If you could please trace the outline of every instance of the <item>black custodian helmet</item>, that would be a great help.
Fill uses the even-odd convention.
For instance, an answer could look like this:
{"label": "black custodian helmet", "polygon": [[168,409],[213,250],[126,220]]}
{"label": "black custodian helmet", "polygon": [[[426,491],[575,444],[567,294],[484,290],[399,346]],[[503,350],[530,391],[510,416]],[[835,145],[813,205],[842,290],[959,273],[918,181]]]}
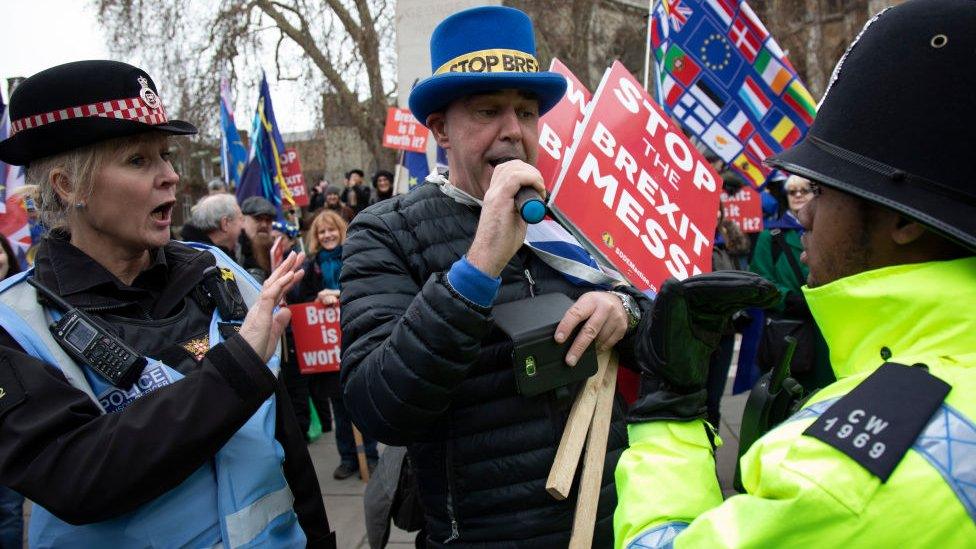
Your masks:
{"label": "black custodian helmet", "polygon": [[23,81],[11,96],[9,108],[10,137],[0,143],[0,160],[15,165],[26,165],[35,160],[106,140],[152,131],[183,135],[196,133],[197,129],[187,122],[168,119],[154,83],[145,71],[121,62],[102,60],[89,60],[69,63],[46,69]]}
{"label": "black custodian helmet", "polygon": [[926,225],[976,251],[976,166],[973,161],[976,144],[976,0],[912,0],[884,11],[870,20],[836,66],[814,123],[805,139],[798,145],[766,160],[767,164],[886,206]]}

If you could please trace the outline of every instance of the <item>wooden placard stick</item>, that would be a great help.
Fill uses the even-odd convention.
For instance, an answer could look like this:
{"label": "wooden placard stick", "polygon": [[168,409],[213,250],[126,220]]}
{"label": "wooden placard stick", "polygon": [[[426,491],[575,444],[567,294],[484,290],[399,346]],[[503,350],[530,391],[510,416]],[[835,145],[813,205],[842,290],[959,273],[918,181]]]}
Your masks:
{"label": "wooden placard stick", "polygon": [[569,549],[591,549],[601,487],[616,384],[618,363],[616,354],[612,352],[600,384],[593,418],[587,438],[578,498],[574,519],[573,530],[569,545]]}
{"label": "wooden placard stick", "polygon": [[576,398],[569,414],[546,485],[547,492],[557,500],[565,500],[570,492],[596,406],[599,389],[611,355],[610,351],[598,354],[598,371],[588,379]]}
{"label": "wooden placard stick", "polygon": [[365,452],[364,440],[362,434],[354,424],[352,427],[357,454],[358,464],[362,481],[365,483],[369,482],[370,474],[368,464]]}

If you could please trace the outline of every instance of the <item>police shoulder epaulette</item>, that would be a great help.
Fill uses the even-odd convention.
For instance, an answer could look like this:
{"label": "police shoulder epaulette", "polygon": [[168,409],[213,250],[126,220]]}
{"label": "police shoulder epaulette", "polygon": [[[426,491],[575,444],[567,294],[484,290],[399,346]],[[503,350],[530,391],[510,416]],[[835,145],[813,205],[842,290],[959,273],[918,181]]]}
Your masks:
{"label": "police shoulder epaulette", "polygon": [[950,385],[931,374],[921,365],[910,367],[890,362],[884,364],[850,392],[827,409],[803,434],[820,440],[842,452],[885,482],[940,406],[951,389]]}

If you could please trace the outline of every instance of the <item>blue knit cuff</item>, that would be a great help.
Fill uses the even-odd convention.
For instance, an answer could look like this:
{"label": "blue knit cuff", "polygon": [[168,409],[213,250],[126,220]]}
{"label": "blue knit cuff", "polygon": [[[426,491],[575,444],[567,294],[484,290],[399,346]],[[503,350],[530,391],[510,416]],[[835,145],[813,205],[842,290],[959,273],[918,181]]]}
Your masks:
{"label": "blue knit cuff", "polygon": [[490,307],[497,294],[501,284],[501,278],[493,278],[481,271],[467,260],[466,255],[453,264],[447,275],[448,282],[461,296],[478,305],[486,308]]}

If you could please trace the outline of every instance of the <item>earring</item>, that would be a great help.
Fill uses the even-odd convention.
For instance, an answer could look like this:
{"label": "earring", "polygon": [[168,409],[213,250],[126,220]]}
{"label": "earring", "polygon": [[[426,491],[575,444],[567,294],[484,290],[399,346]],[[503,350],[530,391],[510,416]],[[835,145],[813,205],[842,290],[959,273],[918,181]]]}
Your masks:
{"label": "earring", "polygon": [[84,202],[78,202],[74,204],[74,208],[77,209],[82,209],[86,206]]}

